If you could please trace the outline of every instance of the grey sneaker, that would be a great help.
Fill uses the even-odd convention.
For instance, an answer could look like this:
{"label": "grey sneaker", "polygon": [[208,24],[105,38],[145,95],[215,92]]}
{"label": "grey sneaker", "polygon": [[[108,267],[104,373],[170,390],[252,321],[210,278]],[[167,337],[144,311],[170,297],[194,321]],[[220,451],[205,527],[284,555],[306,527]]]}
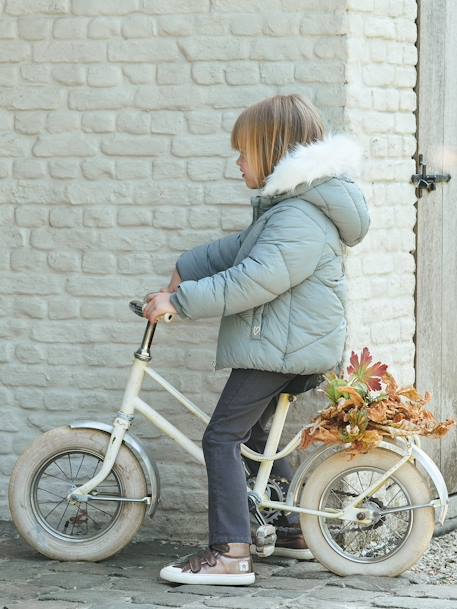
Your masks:
{"label": "grey sneaker", "polygon": [[165,580],[176,583],[193,584],[226,585],[245,585],[254,583],[255,579],[249,543],[228,543],[224,544],[213,544],[205,549],[184,557],[178,561],[162,568],[160,572],[160,577]]}

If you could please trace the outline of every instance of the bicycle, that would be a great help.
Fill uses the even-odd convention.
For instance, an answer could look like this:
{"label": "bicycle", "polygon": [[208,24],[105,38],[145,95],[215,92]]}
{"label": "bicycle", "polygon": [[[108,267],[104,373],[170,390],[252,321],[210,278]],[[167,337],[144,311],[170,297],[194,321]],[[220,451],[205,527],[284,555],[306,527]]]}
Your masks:
{"label": "bicycle", "polygon": [[[425,552],[433,534],[435,518],[443,525],[448,507],[448,494],[445,482],[437,466],[421,448],[417,437],[395,438],[349,460],[345,445],[322,446],[307,456],[295,472],[286,493],[269,479],[274,460],[285,457],[299,446],[304,427],[277,453],[289,407],[297,398],[296,394],[280,393],[264,452],[258,453],[241,444],[241,455],[260,463],[257,475],[246,480],[250,509],[258,523],[254,552],[261,558],[274,552],[275,528],[271,523],[271,514],[298,512],[304,538],[315,559],[337,575],[366,574],[382,576],[396,576],[413,566]],[[139,396],[145,374],[171,394],[193,415],[207,425],[210,417],[149,365],[157,320],[153,325],[148,321],[140,347],[136,350],[120,409],[112,425],[94,421],[79,421],[50,430],[38,437],[18,459],[11,475],[9,486],[9,506],[14,523],[24,540],[50,559],[96,561],[105,559],[119,551],[129,543],[142,525],[146,513],[152,519],[160,502],[160,481],[158,467],[129,429],[137,412],[166,434],[203,466],[205,462],[202,449]],[[145,303],[145,299],[129,301],[130,310],[142,317]],[[174,315],[166,314],[159,319],[168,323],[174,319]],[[438,496],[432,499],[430,479]]]}

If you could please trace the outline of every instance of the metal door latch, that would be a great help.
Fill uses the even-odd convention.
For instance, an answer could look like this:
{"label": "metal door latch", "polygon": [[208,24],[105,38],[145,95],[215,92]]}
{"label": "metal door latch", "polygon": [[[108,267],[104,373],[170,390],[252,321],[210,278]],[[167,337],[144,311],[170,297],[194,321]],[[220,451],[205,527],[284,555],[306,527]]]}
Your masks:
{"label": "metal door latch", "polygon": [[413,174],[411,180],[416,186],[416,193],[418,198],[422,197],[422,190],[425,189],[429,192],[436,190],[436,184],[440,182],[449,182],[451,178],[451,174],[427,174],[427,165],[424,161],[422,153],[418,158],[421,173]]}

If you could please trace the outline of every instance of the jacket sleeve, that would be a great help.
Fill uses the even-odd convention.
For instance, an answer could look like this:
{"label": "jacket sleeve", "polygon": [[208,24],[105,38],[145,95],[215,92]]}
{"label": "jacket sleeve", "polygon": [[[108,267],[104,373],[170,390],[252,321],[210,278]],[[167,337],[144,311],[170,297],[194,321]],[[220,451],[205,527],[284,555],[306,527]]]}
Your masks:
{"label": "jacket sleeve", "polygon": [[234,260],[240,248],[244,231],[240,233],[229,235],[209,243],[200,245],[192,249],[181,254],[176,263],[176,268],[182,280],[196,280],[213,275],[232,266]]}
{"label": "jacket sleeve", "polygon": [[326,240],[325,232],[305,211],[292,207],[278,210],[269,217],[257,241],[247,257],[235,266],[230,267],[211,276],[196,280],[183,281],[174,295],[174,301],[178,303],[180,316],[192,319],[231,315],[254,307],[270,301],[313,274],[320,260]]}

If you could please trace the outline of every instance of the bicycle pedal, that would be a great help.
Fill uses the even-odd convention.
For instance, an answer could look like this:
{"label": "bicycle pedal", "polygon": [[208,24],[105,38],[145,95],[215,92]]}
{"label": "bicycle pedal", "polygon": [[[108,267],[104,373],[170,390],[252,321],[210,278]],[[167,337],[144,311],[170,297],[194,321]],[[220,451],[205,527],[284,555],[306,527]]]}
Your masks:
{"label": "bicycle pedal", "polygon": [[275,526],[271,525],[262,525],[257,528],[255,535],[255,544],[253,544],[255,554],[260,557],[265,557],[270,556],[274,552],[276,540],[277,539]]}

